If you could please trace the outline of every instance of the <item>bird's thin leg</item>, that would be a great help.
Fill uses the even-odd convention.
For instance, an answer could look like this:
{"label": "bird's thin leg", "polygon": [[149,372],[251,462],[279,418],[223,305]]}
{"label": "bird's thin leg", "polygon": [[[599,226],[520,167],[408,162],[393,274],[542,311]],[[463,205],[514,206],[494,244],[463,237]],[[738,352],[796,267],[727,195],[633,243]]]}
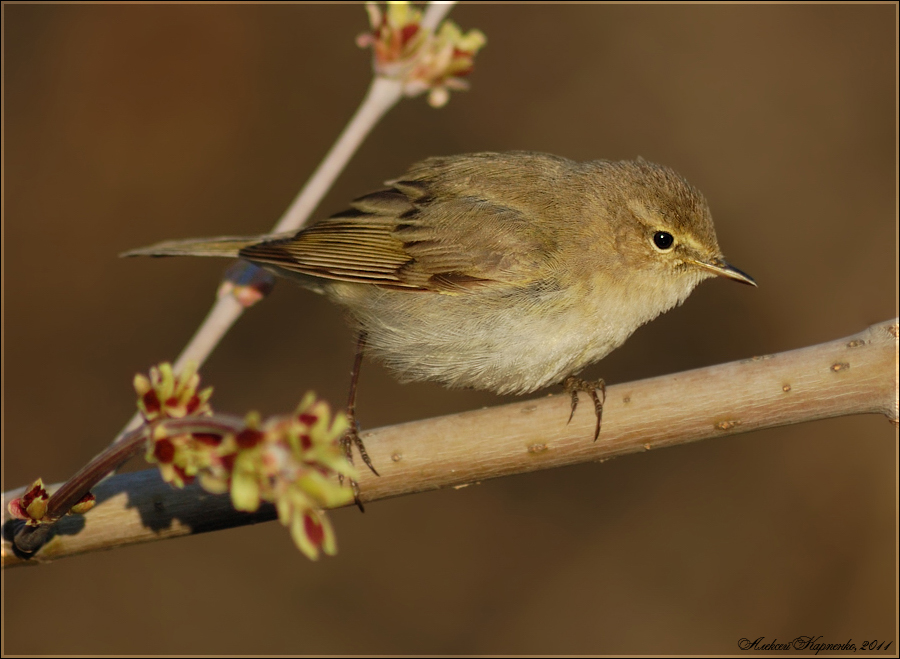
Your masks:
{"label": "bird's thin leg", "polygon": [[[596,424],[594,436],[594,442],[598,439],[600,432],[603,408],[606,398],[606,391],[605,382],[601,379],[594,381],[587,381],[573,376],[569,376],[564,380],[563,385],[565,391],[571,395],[571,409],[570,416],[567,423],[572,421],[578,402],[578,392],[582,391],[590,394],[594,403],[596,419]],[[600,393],[598,396],[598,389]]]}
{"label": "bird's thin leg", "polygon": [[[351,373],[351,380],[346,413],[350,422],[350,426],[342,438],[341,442],[346,456],[353,463],[353,445],[357,447],[364,462],[375,475],[379,476],[371,460],[359,435],[359,425],[356,419],[355,409],[357,385],[366,342],[366,332],[360,332],[358,339],[354,363]],[[364,507],[359,497],[359,488],[356,481],[350,480],[350,484],[353,491],[356,504],[364,513]]]}

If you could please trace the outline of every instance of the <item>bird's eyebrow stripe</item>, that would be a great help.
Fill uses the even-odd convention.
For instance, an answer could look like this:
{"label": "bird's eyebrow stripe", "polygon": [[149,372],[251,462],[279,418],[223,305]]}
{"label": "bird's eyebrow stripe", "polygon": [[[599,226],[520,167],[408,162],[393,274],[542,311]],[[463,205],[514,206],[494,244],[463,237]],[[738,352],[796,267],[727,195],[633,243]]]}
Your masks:
{"label": "bird's eyebrow stripe", "polygon": [[671,230],[669,224],[663,221],[662,215],[649,209],[642,201],[635,199],[627,200],[626,205],[639,220],[652,227],[657,228]]}

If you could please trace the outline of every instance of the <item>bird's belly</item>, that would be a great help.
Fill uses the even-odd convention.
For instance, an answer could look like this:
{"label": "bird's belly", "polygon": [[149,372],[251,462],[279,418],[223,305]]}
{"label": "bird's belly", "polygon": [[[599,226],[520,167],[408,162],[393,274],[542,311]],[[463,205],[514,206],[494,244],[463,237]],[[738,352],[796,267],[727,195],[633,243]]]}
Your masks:
{"label": "bird's belly", "polygon": [[331,296],[349,308],[363,330],[367,331],[367,352],[380,360],[402,381],[431,380],[452,387],[467,387],[503,393],[527,393],[557,383],[607,354],[622,343],[633,330],[604,320],[598,309],[592,309],[583,303],[574,306],[523,297],[512,303],[501,296],[471,295],[447,295],[376,290],[367,288]]}

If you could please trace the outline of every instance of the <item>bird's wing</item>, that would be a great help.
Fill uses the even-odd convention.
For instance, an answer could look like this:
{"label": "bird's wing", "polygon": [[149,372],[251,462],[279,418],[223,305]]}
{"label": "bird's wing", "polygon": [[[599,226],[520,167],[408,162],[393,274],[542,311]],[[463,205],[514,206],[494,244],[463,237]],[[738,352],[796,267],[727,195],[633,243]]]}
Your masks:
{"label": "bird's wing", "polygon": [[441,186],[441,177],[432,177],[395,181],[393,187],[364,196],[352,203],[351,208],[290,237],[248,246],[240,251],[241,257],[289,271],[328,279],[371,284],[387,288],[460,294],[474,287],[499,284],[526,285],[541,277],[543,267],[552,257],[554,242],[544,223],[536,222],[528,210],[498,203],[496,191],[466,189],[464,194],[456,187]]}

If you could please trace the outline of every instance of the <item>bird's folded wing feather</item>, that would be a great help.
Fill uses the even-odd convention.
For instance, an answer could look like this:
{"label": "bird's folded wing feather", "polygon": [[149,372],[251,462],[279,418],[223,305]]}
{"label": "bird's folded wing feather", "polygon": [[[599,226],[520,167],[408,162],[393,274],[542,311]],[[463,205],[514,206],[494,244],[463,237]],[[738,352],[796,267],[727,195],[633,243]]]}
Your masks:
{"label": "bird's folded wing feather", "polygon": [[555,242],[552,235],[525,210],[498,203],[491,191],[443,189],[439,178],[396,181],[391,188],[372,193],[354,201],[349,210],[322,221],[292,237],[251,245],[241,250],[240,256],[290,271],[329,279],[371,284],[387,288],[460,294],[473,287],[488,285],[527,285],[540,276],[544,264],[551,259]]}

